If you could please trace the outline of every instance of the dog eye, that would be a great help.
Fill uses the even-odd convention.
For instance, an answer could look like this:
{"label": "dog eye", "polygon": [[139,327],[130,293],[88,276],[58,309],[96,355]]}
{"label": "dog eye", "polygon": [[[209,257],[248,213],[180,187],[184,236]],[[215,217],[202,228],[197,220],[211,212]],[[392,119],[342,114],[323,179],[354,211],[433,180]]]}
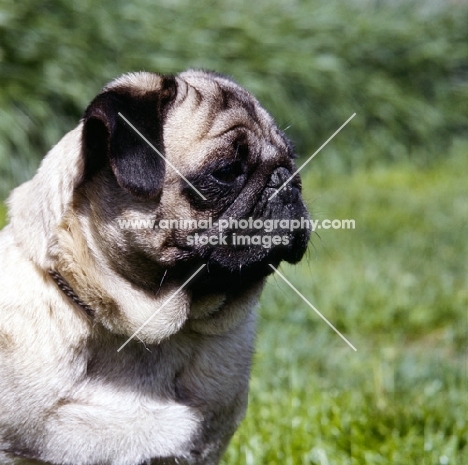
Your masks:
{"label": "dog eye", "polygon": [[212,175],[216,180],[225,183],[233,183],[243,172],[242,165],[240,161],[236,161],[213,172]]}
{"label": "dog eye", "polygon": [[247,158],[249,152],[249,148],[247,144],[241,143],[237,143],[235,144],[236,158],[245,159]]}

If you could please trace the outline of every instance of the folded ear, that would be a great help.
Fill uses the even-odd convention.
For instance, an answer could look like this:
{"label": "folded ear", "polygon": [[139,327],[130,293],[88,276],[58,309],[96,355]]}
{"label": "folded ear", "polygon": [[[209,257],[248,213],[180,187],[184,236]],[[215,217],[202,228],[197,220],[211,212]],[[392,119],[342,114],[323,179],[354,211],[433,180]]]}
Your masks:
{"label": "folded ear", "polygon": [[[128,82],[122,79],[115,84],[109,86],[93,100],[85,112],[83,119],[82,145],[84,153],[85,165],[84,180],[88,179],[106,165],[110,166],[119,185],[137,197],[144,199],[157,197],[160,193],[164,179],[165,169],[164,159],[151,146],[156,147],[160,153],[164,155],[163,129],[166,113],[177,92],[176,78],[151,75],[153,85],[144,87],[145,81],[139,87],[134,75]],[[144,140],[142,134],[151,144]]]}

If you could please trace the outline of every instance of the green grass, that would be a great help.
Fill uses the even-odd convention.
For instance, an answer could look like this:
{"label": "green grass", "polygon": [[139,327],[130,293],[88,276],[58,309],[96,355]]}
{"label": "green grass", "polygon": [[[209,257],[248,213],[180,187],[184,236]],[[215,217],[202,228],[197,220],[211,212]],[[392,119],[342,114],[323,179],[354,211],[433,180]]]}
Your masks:
{"label": "green grass", "polygon": [[3,227],[6,222],[6,209],[5,205],[4,205],[0,203],[0,228]]}
{"label": "green grass", "polygon": [[355,353],[278,277],[270,278],[262,300],[248,414],[227,452],[223,464],[337,464],[374,465],[381,464],[466,465],[468,461],[468,387],[466,359],[468,322],[468,247],[467,243],[468,191],[465,176],[468,166],[468,145],[454,146],[452,156],[428,169],[419,169],[407,164],[358,172],[352,176],[323,177],[309,170],[304,181],[304,191],[316,218],[353,218],[357,222],[355,231],[323,230],[313,238],[308,257],[298,267],[282,266],[289,279],[358,349]]}

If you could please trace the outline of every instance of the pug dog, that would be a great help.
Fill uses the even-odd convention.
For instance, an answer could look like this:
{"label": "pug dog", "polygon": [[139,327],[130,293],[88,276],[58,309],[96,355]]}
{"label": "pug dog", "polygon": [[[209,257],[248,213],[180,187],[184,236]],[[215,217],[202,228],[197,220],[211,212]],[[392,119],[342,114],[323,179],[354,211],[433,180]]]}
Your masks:
{"label": "pug dog", "polygon": [[[80,123],[49,151],[34,178],[15,189],[8,200],[10,222],[0,233],[0,464],[44,464],[65,465],[217,464],[245,413],[255,330],[255,309],[266,278],[282,260],[296,264],[304,254],[311,231],[304,227],[292,230],[284,226],[284,220],[308,218],[295,168],[293,147],[255,98],[226,76],[192,69],[173,77],[144,72],[124,75],[107,85],[88,106]],[[244,242],[260,233],[250,223],[271,220],[266,242]],[[190,228],[160,227],[167,220],[187,220]],[[239,220],[244,220],[243,243],[235,242]]]}

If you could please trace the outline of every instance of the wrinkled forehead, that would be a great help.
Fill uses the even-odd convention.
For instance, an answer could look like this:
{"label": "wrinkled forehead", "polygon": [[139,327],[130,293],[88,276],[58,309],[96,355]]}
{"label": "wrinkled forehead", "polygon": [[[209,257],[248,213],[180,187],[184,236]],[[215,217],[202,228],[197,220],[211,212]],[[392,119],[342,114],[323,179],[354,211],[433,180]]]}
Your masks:
{"label": "wrinkled forehead", "polygon": [[178,78],[205,96],[213,98],[223,103],[227,106],[234,103],[242,103],[250,107],[254,111],[256,107],[261,108],[255,97],[246,90],[227,77],[213,72],[189,70],[178,75]]}
{"label": "wrinkled forehead", "polygon": [[225,76],[210,72],[191,70],[178,74],[178,103],[182,104],[188,100],[191,114],[199,116],[195,120],[199,123],[206,122],[202,132],[204,137],[216,137],[236,127],[245,127],[263,139],[274,134],[278,144],[284,143],[283,138],[277,128],[273,119],[252,94]]}

